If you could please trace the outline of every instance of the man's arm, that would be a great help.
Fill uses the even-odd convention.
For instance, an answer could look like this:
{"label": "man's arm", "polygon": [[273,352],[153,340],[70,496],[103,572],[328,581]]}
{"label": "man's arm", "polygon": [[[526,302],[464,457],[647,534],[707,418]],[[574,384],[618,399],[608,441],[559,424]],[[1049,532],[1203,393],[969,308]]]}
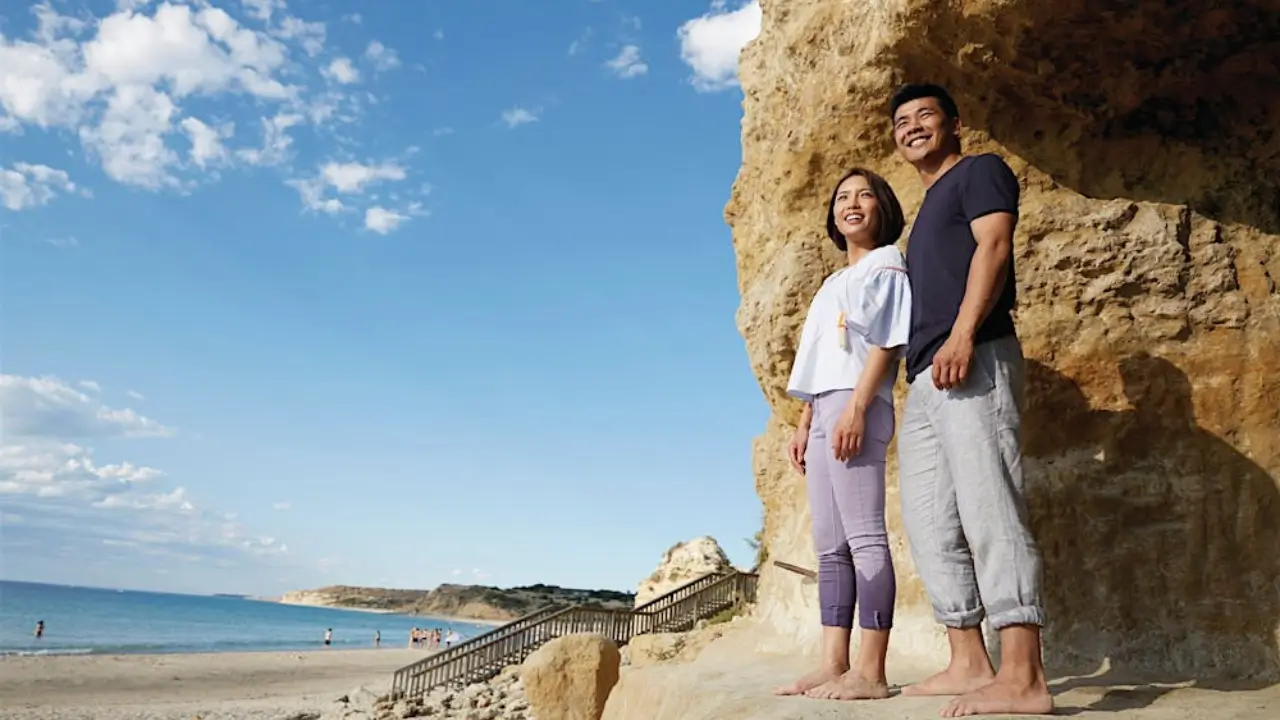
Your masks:
{"label": "man's arm", "polygon": [[1007,276],[1012,250],[1016,216],[1006,212],[995,212],[980,217],[969,223],[977,245],[970,265],[964,297],[952,330],[953,334],[972,342],[978,328],[993,308],[1000,296]]}

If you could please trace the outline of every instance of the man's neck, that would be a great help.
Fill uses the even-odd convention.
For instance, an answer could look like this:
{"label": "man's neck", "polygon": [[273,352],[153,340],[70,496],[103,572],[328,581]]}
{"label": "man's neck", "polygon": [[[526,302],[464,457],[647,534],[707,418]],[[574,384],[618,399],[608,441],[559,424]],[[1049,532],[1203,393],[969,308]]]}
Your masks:
{"label": "man's neck", "polygon": [[934,184],[948,171],[958,163],[964,156],[960,151],[953,151],[946,154],[941,154],[936,157],[928,157],[921,160],[916,166],[926,192]]}

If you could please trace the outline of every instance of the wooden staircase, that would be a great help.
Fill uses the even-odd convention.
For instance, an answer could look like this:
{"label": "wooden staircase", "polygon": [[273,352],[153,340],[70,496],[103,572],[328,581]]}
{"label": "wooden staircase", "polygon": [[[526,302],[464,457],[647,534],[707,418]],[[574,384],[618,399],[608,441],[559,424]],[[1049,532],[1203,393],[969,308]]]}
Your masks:
{"label": "wooden staircase", "polygon": [[547,607],[396,671],[392,685],[393,696],[408,698],[419,697],[439,687],[458,687],[491,679],[507,666],[519,664],[539,647],[554,638],[575,633],[596,633],[611,639],[621,647],[637,635],[659,632],[680,632],[692,629],[698,621],[710,618],[739,604],[754,602],[758,575],[732,572],[708,574],[632,610],[604,609],[583,604],[565,607],[555,606]]}

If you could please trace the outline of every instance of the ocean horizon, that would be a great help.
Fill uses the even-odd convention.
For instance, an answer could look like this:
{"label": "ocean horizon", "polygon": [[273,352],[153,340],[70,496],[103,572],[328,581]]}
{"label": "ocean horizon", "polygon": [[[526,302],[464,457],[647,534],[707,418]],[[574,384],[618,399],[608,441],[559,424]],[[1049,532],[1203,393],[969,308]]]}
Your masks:
{"label": "ocean horizon", "polygon": [[[0,580],[0,656],[208,653],[324,650],[324,631],[333,628],[332,649],[375,649],[375,633],[381,633],[381,648],[407,648],[412,627],[452,630],[464,641],[493,629],[491,624],[428,616],[285,604],[270,600],[228,594],[194,595],[135,590],[70,586],[21,581]],[[46,624],[43,638],[35,639],[33,630],[40,619]]]}

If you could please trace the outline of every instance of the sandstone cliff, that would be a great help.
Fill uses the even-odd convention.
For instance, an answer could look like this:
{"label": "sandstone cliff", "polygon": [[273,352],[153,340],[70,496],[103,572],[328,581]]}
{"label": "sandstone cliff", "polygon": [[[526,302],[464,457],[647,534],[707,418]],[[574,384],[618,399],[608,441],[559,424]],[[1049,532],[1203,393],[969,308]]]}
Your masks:
{"label": "sandstone cliff", "polygon": [[720,573],[734,570],[732,563],[714,538],[703,536],[686,542],[678,543],[667,550],[657,569],[639,584],[635,599],[636,607],[710,573]]}
{"label": "sandstone cliff", "polygon": [[331,586],[313,590],[291,591],[280,598],[281,603],[380,611],[486,621],[509,621],[550,605],[592,604],[603,607],[624,609],[632,606],[633,594],[615,591],[572,589],[540,584],[506,589],[484,586],[443,584],[432,590],[414,590],[340,586]]}
{"label": "sandstone cliff", "polygon": [[[911,216],[923,196],[916,176],[893,152],[886,106],[893,88],[905,81],[933,81],[949,86],[962,108],[967,152],[999,152],[1017,172],[1024,190],[1015,253],[1019,285],[1018,326],[1030,364],[1024,432],[1032,523],[1046,560],[1047,657],[1054,665],[1092,671],[1106,658],[1113,667],[1205,675],[1280,678],[1280,379],[1280,84],[1280,2],[1041,0],[882,1],[762,0],[763,30],[741,55],[743,163],[724,215],[733,229],[742,300],[736,320],[773,417],[753,447],[756,485],[765,508],[764,538],[770,558],[813,566],[803,480],[789,468],[783,453],[800,407],[783,395],[803,315],[820,281],[842,260],[822,233],[830,184],[850,165],[867,165],[888,177]],[[757,615],[772,632],[760,637],[761,649],[786,650],[817,641],[815,587],[770,565],[764,568]],[[898,649],[933,661],[945,656],[901,534],[895,462],[891,461],[890,524],[900,587]]]}

